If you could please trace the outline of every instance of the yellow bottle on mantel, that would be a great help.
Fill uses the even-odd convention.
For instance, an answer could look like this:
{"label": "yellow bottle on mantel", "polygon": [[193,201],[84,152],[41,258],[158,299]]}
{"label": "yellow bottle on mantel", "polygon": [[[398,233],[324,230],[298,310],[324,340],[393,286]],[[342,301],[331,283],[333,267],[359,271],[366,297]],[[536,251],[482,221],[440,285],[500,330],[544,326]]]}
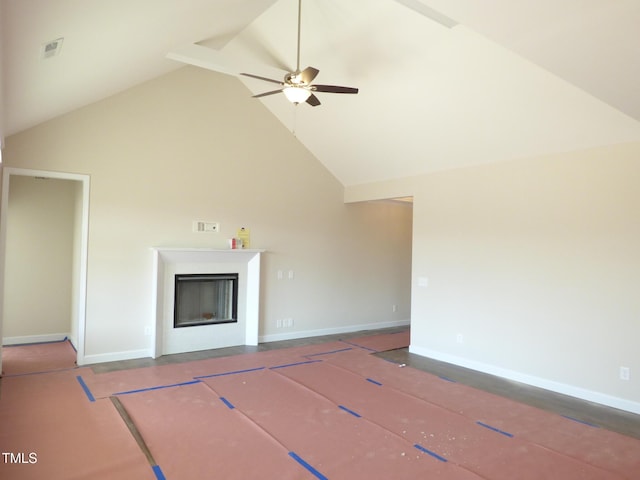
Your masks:
{"label": "yellow bottle on mantel", "polygon": [[242,227],[238,230],[237,235],[237,237],[241,242],[242,247],[240,247],[245,249],[250,248],[250,230],[244,227]]}

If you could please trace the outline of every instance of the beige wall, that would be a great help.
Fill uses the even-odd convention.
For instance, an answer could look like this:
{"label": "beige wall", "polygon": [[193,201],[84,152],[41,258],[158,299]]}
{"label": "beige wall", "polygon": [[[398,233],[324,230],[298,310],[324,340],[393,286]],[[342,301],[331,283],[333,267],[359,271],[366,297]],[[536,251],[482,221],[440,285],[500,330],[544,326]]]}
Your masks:
{"label": "beige wall", "polygon": [[4,326],[3,333],[4,339],[15,337],[28,337],[60,334],[69,335],[71,327],[71,293],[75,190],[73,182],[54,179],[40,179],[12,175],[9,186],[9,199],[7,213],[7,252],[5,276]]}
{"label": "beige wall", "polygon": [[[390,325],[410,318],[411,208],[404,205],[372,203],[344,205],[342,186],[237,80],[200,69],[186,68],[8,138],[4,156],[6,166],[87,174],[91,176],[86,338],[86,353],[90,361],[145,355],[152,342],[143,332],[152,322],[152,246],[226,248],[226,241],[240,226],[250,228],[252,247],[267,249],[262,270],[263,282],[260,335],[268,339],[343,329]],[[192,220],[220,221],[221,234],[192,233]],[[278,318],[293,318],[294,328],[276,328]],[[294,271],[294,280],[277,280],[277,270]]]}
{"label": "beige wall", "polygon": [[[640,337],[640,175],[640,144],[627,144],[546,157],[449,171],[415,178],[347,189],[346,198],[352,200],[404,194],[414,194],[412,321],[412,351],[626,409],[640,413],[640,359],[637,341]],[[619,366],[631,367],[630,382],[619,379]],[[427,278],[427,287],[418,286],[419,278]]]}

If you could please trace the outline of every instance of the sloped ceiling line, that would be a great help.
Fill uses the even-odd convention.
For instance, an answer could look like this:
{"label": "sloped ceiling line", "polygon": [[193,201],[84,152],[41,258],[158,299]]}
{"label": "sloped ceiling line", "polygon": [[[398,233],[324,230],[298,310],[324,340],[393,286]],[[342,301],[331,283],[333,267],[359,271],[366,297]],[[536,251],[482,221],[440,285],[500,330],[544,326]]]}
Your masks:
{"label": "sloped ceiling line", "polygon": [[[637,27],[640,23],[640,3],[635,0],[525,0],[518,2],[507,0],[304,0],[302,63],[320,69],[317,82],[359,87],[359,95],[323,97],[321,107],[298,106],[294,117],[291,105],[281,95],[258,99],[289,129],[294,118],[296,137],[346,186],[423,174],[439,170],[640,140],[640,44],[637,40]],[[2,0],[4,60],[3,64],[5,132],[8,136],[181,67],[181,63],[165,58],[168,51],[197,41],[215,47],[238,62],[269,64],[278,71],[295,61],[296,0],[109,0],[84,0],[80,3],[63,0]],[[63,52],[46,62],[40,59],[40,48],[46,41],[65,36]],[[428,17],[435,11],[459,24],[449,29]],[[243,79],[250,95],[265,88],[258,80]]]}

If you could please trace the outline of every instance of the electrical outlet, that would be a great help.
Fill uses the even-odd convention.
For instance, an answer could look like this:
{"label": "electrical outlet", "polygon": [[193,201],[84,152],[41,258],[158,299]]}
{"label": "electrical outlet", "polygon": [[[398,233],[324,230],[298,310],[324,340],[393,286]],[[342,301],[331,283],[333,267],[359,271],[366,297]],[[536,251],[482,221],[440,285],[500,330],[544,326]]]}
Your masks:
{"label": "electrical outlet", "polygon": [[456,339],[457,343],[459,344],[463,344],[464,342],[464,338],[462,334],[457,334]]}
{"label": "electrical outlet", "polygon": [[392,312],[395,312],[393,313],[397,312],[397,305],[392,305]]}
{"label": "electrical outlet", "polygon": [[144,335],[147,336],[151,336],[152,334],[152,327],[150,326],[145,326],[144,329]]}
{"label": "electrical outlet", "polygon": [[627,381],[630,380],[630,368],[628,367],[621,366],[620,369],[619,375],[621,380]]}

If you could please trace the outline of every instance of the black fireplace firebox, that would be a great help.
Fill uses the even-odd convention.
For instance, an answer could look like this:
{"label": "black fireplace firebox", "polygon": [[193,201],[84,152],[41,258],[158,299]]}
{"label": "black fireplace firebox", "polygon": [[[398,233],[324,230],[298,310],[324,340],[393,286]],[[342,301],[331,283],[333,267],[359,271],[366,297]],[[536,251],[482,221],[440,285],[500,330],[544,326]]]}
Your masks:
{"label": "black fireplace firebox", "polygon": [[237,323],[238,273],[227,273],[217,274],[175,274],[174,320],[174,328],[209,325],[214,324]]}

